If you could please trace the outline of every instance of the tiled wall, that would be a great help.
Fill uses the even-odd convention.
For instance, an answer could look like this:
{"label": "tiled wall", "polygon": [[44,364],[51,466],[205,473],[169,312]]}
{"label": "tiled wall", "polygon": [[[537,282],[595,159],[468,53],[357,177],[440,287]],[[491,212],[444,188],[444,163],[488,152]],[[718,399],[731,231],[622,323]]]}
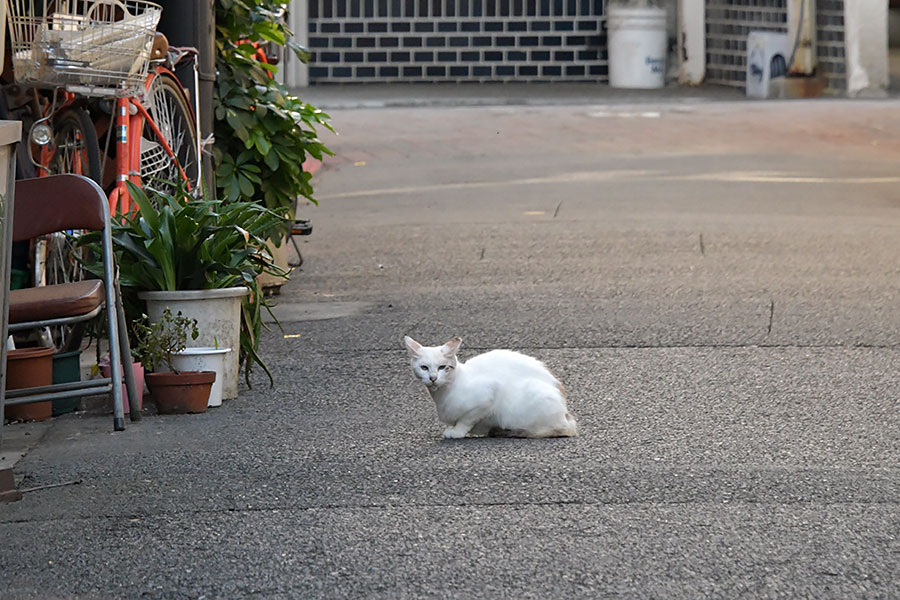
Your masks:
{"label": "tiled wall", "polygon": [[[706,0],[707,82],[743,88],[746,80],[746,42],[749,31],[756,30],[787,32],[787,0]],[[846,70],[844,48],[844,26],[843,22],[844,0],[816,0],[817,40],[817,71],[826,78],[826,92],[834,94],[841,94],[846,92]]]}
{"label": "tiled wall", "polygon": [[787,5],[785,0],[706,0],[706,45],[707,59],[706,82],[743,88],[745,84],[747,63],[746,58],[748,33],[753,30],[764,31],[787,32]]}
{"label": "tiled wall", "polygon": [[310,84],[352,82],[423,81],[607,81],[606,37],[601,24],[602,0],[309,0],[309,46],[314,55],[309,67]]}
{"label": "tiled wall", "polygon": [[845,93],[847,89],[845,48],[844,31],[844,0],[816,0],[817,36],[817,48],[818,68],[821,75],[825,77],[827,89],[836,93]]}

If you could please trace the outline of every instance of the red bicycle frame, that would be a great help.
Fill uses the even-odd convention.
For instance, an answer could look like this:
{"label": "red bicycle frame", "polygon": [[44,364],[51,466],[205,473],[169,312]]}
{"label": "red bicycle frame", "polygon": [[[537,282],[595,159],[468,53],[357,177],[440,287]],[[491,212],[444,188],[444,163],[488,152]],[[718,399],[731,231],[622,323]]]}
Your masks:
{"label": "red bicycle frame", "polygon": [[[146,123],[150,126],[167,155],[174,161],[189,190],[191,189],[190,182],[177,157],[147,110],[136,97],[121,97],[116,99],[115,118],[116,161],[116,179],[115,186],[109,196],[111,214],[130,212],[131,206],[131,198],[125,182],[130,181],[141,187],[140,169],[141,145],[141,134]],[[161,73],[167,73],[177,80],[168,68],[157,66],[154,77],[148,78],[145,88],[148,92],[152,82]]]}

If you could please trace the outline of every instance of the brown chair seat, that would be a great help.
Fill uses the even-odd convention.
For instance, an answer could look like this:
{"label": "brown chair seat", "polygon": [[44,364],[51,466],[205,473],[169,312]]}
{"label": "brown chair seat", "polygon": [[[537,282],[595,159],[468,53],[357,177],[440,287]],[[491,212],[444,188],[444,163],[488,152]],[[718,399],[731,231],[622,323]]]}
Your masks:
{"label": "brown chair seat", "polygon": [[9,303],[9,323],[13,324],[67,317],[73,317],[89,313],[104,303],[104,282],[98,279],[14,290],[10,292]]}

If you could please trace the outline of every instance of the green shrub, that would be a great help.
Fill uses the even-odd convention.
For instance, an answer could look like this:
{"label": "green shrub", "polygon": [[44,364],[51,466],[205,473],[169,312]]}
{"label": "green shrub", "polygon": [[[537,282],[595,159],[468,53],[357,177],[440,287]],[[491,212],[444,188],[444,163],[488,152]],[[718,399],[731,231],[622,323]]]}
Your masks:
{"label": "green shrub", "polygon": [[289,33],[282,18],[287,2],[276,0],[216,0],[217,79],[215,101],[215,139],[216,185],[225,200],[262,201],[266,206],[293,221],[296,199],[303,197],[315,203],[310,173],[303,171],[302,164],[308,155],[320,160],[332,152],[317,138],[316,127],[321,126],[333,131],[326,114],[296,97],[270,76],[278,70],[276,66],[263,63],[255,58],[257,50],[253,43],[266,42],[289,48],[301,60],[308,61],[308,52],[287,40]]}

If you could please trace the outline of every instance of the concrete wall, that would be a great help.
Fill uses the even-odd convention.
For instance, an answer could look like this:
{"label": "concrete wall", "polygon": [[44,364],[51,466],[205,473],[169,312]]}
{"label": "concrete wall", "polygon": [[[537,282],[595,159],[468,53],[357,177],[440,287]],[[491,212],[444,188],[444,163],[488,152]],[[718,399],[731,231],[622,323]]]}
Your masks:
{"label": "concrete wall", "polygon": [[677,20],[678,24],[676,57],[679,62],[678,81],[684,85],[699,85],[705,77],[706,58],[705,27],[705,0],[678,0],[677,7]]}
{"label": "concrete wall", "polygon": [[[292,41],[308,49],[309,43],[308,28],[308,0],[291,0],[289,7],[287,27],[293,32]],[[283,64],[281,65],[280,70],[284,77],[283,83],[290,88],[308,87],[308,66],[304,64],[290,51],[286,50]]]}
{"label": "concrete wall", "polygon": [[888,4],[883,0],[845,0],[844,9],[845,34],[847,69],[847,96],[858,97],[884,96],[889,82],[888,53]]}

